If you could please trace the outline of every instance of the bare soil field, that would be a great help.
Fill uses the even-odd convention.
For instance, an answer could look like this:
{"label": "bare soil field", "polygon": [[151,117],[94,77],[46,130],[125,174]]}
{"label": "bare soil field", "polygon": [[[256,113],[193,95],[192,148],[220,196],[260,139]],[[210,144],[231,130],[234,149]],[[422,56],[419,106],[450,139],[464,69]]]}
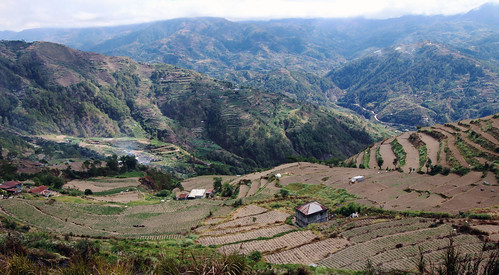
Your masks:
{"label": "bare soil field", "polygon": [[427,158],[431,159],[432,163],[436,164],[440,164],[444,166],[446,166],[446,164],[445,157],[439,156],[440,148],[439,150],[440,143],[438,140],[424,133],[418,133],[418,134],[422,140],[426,145],[427,149]]}
{"label": "bare soil field", "polygon": [[107,202],[114,203],[130,203],[128,202],[143,200],[144,196],[141,192],[137,191],[131,191],[129,192],[121,192],[121,193],[104,196],[88,196],[91,198],[97,201]]}
{"label": "bare soil field", "polygon": [[264,213],[268,211],[268,209],[255,205],[251,204],[239,208],[236,210],[232,216],[231,220],[232,220],[243,217],[251,216]]}
{"label": "bare soil field", "polygon": [[263,213],[251,216],[248,216],[232,220],[219,224],[214,228],[221,229],[235,227],[245,226],[255,224],[262,226],[279,223],[283,223],[290,214],[277,210],[272,211]]}
{"label": "bare soil field", "polygon": [[94,192],[99,192],[106,191],[117,188],[130,187],[135,187],[141,184],[138,180],[139,178],[135,177],[133,178],[96,178],[89,180],[73,180],[65,184],[62,188],[69,188],[76,189],[82,191],[89,189]]}
{"label": "bare soil field", "polygon": [[397,140],[402,146],[407,155],[406,158],[406,162],[404,166],[402,168],[404,172],[409,173],[411,168],[416,170],[420,167],[419,158],[419,153],[417,149],[409,140],[410,133],[408,132],[407,132],[397,137]]}
{"label": "bare soil field", "polygon": [[222,183],[228,182],[233,180],[237,177],[233,176],[197,176],[199,177],[195,177],[187,179],[182,182],[182,187],[183,185],[184,189],[189,191],[193,189],[209,189],[213,188],[214,177],[221,177],[222,179]]}
{"label": "bare soil field", "polygon": [[[482,172],[471,172],[462,177],[455,174],[429,176],[431,175],[413,173],[409,174],[395,171],[388,171],[372,169],[360,169],[336,167],[332,168],[324,165],[305,163],[298,163],[298,165],[290,167],[277,167],[273,170],[284,175],[280,180],[280,184],[285,185],[292,183],[323,184],[338,188],[342,188],[359,197],[358,202],[394,210],[418,210],[456,213],[473,209],[491,207],[499,205],[499,186],[493,174],[489,173],[486,178],[482,178]],[[365,176],[365,181],[353,184],[348,183],[350,178],[359,175]],[[490,185],[484,185],[483,181],[487,181]]]}

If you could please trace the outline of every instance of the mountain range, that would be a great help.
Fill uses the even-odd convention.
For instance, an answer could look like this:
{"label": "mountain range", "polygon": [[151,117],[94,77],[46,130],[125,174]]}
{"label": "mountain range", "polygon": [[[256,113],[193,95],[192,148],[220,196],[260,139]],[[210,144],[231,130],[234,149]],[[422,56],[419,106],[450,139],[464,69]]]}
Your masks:
{"label": "mountain range", "polygon": [[[128,56],[138,61],[150,63],[166,63],[197,71],[219,79],[274,92],[278,92],[299,100],[336,108],[336,102],[374,120],[374,114],[379,114],[376,119],[402,128],[471,118],[498,112],[497,104],[490,98],[497,98],[497,77],[499,53],[499,21],[495,15],[499,13],[499,5],[488,4],[464,14],[449,16],[407,16],[389,19],[282,19],[278,20],[233,22],[222,18],[183,18],[135,25],[100,28],[68,29],[37,29],[18,32],[0,32],[0,39],[15,39],[52,41],[87,51],[97,52],[113,56]],[[368,93],[372,98],[392,90],[399,96],[389,98],[394,101],[404,98],[400,104],[380,104],[359,98],[359,94]],[[345,74],[360,65],[364,66],[357,73],[369,75],[369,79],[354,79],[362,82],[354,86],[346,85]],[[453,93],[460,93],[459,98],[464,102],[446,102],[446,106],[429,102],[449,97],[449,86]],[[419,49],[408,54],[404,50],[398,61],[391,52],[397,49]],[[425,95],[431,95],[426,101],[414,97],[414,89]],[[428,51],[428,43],[436,44],[440,50]],[[384,82],[388,76],[391,82],[382,87],[378,84]],[[413,78],[421,79],[420,83],[414,83]],[[410,76],[395,77],[394,74]],[[449,66],[454,68],[446,71]]]}
{"label": "mountain range", "polygon": [[[214,79],[196,72],[165,64],[151,65],[136,62],[127,57],[111,57],[100,54],[80,51],[58,44],[42,42],[1,41],[0,46],[0,121],[4,127],[8,127],[29,135],[58,134],[83,137],[145,137],[182,146],[190,152],[193,159],[226,165],[234,173],[249,171],[258,167],[268,167],[285,161],[290,156],[313,157],[320,159],[338,158],[342,159],[360,150],[380,137],[379,132],[353,116],[332,111],[292,99],[281,94],[236,86],[230,82]],[[225,170],[218,173],[230,173]]]}

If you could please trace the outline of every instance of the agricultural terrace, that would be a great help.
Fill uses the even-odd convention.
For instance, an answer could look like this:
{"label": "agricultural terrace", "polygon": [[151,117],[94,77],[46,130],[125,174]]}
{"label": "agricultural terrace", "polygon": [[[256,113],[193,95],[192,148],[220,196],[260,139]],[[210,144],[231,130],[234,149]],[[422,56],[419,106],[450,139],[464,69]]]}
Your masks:
{"label": "agricultural terrace", "polygon": [[0,201],[0,207],[5,214],[15,217],[28,225],[49,231],[63,234],[100,236],[134,237],[138,238],[154,236],[179,235],[189,233],[191,228],[198,226],[201,221],[211,214],[228,214],[220,201],[208,200],[169,201],[163,202],[156,200],[143,200],[126,203],[108,203],[76,197],[61,196],[51,200],[32,198],[25,196],[26,198],[19,197]]}
{"label": "agricultural terrace", "polygon": [[[325,165],[299,162],[292,166],[288,165],[278,166],[270,173],[262,175],[262,177],[269,177],[278,173],[282,175],[279,179],[266,184],[277,183],[294,195],[302,195],[292,190],[301,184],[333,187],[333,190],[345,189],[348,194],[356,195],[356,202],[369,206],[373,206],[389,210],[405,211],[409,210],[439,212],[446,212],[456,214],[460,212],[474,211],[478,208],[495,215],[494,207],[499,205],[499,186],[493,173],[489,173],[484,177],[483,172],[471,171],[463,176],[453,173],[446,175],[439,174],[433,175],[414,173],[410,174],[376,169],[361,169],[338,167],[330,167]],[[365,181],[352,184],[348,181],[353,177],[360,175],[365,176]],[[264,188],[256,195],[262,198]],[[244,199],[248,202],[254,201],[253,197]],[[273,186],[278,190],[273,193],[279,193],[281,188]]]}
{"label": "agricultural terrace", "polygon": [[[387,270],[396,269],[409,270],[414,269],[420,246],[427,260],[438,262],[449,245],[449,238],[451,235],[457,248],[464,253],[477,254],[482,250],[483,244],[480,238],[489,238],[488,234],[492,235],[499,230],[499,223],[488,221],[468,221],[448,219],[447,220],[416,217],[401,218],[368,216],[359,218],[336,218],[330,221],[305,228],[299,228],[293,225],[284,224],[281,220],[275,218],[274,223],[258,223],[258,218],[265,214],[276,212],[261,206],[268,205],[265,201],[259,205],[251,204],[242,206],[224,218],[218,217],[216,222],[207,224],[196,242],[208,246],[214,246],[219,252],[228,254],[235,253],[249,254],[254,251],[259,251],[270,264],[311,264],[322,265],[334,269],[357,270],[365,269],[369,258],[375,266]],[[482,236],[470,235],[471,227],[482,231]],[[491,243],[484,254],[486,256],[498,248]],[[280,209],[287,210],[286,205]]]}
{"label": "agricultural terrace", "polygon": [[[499,117],[495,115],[473,120],[465,120],[460,122],[421,128],[416,132],[407,132],[376,144],[370,148],[376,148],[382,164],[380,169],[377,157],[363,158],[367,150],[349,158],[348,162],[354,162],[357,167],[371,168],[384,170],[391,169],[399,169],[407,174],[418,171],[429,172],[433,174],[454,172],[461,175],[473,170],[481,172],[485,175],[490,171],[493,175],[493,167],[499,165],[499,148],[498,125]],[[497,173],[494,182],[497,183]]]}

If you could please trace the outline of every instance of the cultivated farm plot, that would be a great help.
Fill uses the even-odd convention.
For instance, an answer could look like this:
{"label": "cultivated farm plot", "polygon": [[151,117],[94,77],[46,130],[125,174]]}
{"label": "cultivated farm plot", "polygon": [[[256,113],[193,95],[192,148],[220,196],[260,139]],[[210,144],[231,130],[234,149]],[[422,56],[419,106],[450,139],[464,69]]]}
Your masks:
{"label": "cultivated farm plot", "polygon": [[[342,269],[359,270],[365,268],[366,259],[371,258],[381,253],[389,250],[400,249],[396,247],[415,246],[426,241],[445,238],[447,236],[452,232],[452,227],[446,224],[436,227],[416,230],[372,239],[372,240],[350,246],[331,255],[327,258],[319,262],[318,264],[333,268]],[[362,250],[362,254],[358,252]]]}
{"label": "cultivated farm plot", "polygon": [[238,227],[233,227],[225,229],[213,230],[205,231],[203,232],[203,236],[215,236],[219,235],[232,234],[240,232],[248,231],[256,229],[261,228],[261,226],[257,224],[255,224],[251,225]]}
{"label": "cultivated farm plot", "polygon": [[246,226],[254,224],[259,224],[257,225],[263,226],[276,223],[283,223],[291,214],[276,210],[272,210],[274,211],[266,212],[261,214],[250,216],[240,218],[226,222],[220,224],[215,227],[215,229],[221,229],[233,227],[237,227]]}
{"label": "cultivated farm plot", "polygon": [[282,236],[267,240],[263,240],[251,241],[238,244],[232,244],[220,247],[216,250],[222,253],[229,254],[235,253],[248,254],[256,250],[262,253],[271,252],[283,249],[288,249],[303,245],[309,243],[318,238],[312,231],[308,230],[309,231],[297,231],[286,234]]}
{"label": "cultivated farm plot", "polygon": [[82,191],[89,189],[95,192],[99,192],[106,191],[117,188],[132,187],[140,186],[138,185],[142,184],[138,181],[139,177],[135,177],[131,178],[97,178],[86,180],[73,180],[64,185],[63,188],[69,188],[76,189]]}
{"label": "cultivated farm plot", "polygon": [[122,192],[115,194],[104,196],[88,196],[91,198],[97,201],[107,202],[114,203],[128,203],[134,201],[142,200],[144,197],[142,193],[138,191],[130,191],[128,192]]}
{"label": "cultivated farm plot", "polygon": [[105,204],[86,204],[68,203],[56,201],[52,204],[47,204],[45,200],[25,200],[16,198],[8,200],[1,200],[0,205],[6,212],[33,226],[64,234],[72,233],[78,235],[103,236],[149,235],[182,234],[188,232],[192,227],[196,227],[202,220],[208,216],[210,211],[215,212],[219,206],[208,200],[198,200],[194,202],[187,201],[183,202],[177,201],[166,203],[128,207]]}
{"label": "cultivated farm plot", "polygon": [[389,222],[381,223],[355,228],[342,233],[343,236],[356,243],[366,242],[372,239],[404,232],[413,231],[421,229],[428,228],[431,224],[431,220],[422,218],[410,218]]}
{"label": "cultivated farm plot", "polygon": [[268,209],[255,205],[251,204],[249,205],[248,205],[238,208],[232,216],[231,220],[232,220],[243,217],[251,216],[259,214],[261,214],[268,211]]}
{"label": "cultivated farm plot", "polygon": [[249,186],[245,185],[241,185],[239,186],[239,190],[238,197],[236,198],[240,199],[246,197],[247,194],[250,188]]}
{"label": "cultivated farm plot", "polygon": [[276,235],[282,233],[296,229],[296,228],[290,225],[285,224],[276,226],[263,228],[240,233],[232,234],[228,234],[220,236],[206,236],[200,238],[196,241],[205,246],[212,245],[221,245],[243,241],[255,239],[262,237],[271,237]]}
{"label": "cultivated farm plot", "polygon": [[351,244],[348,240],[341,238],[331,238],[315,242],[291,249],[284,251],[272,254],[265,256],[266,261],[270,263],[277,264],[302,264],[306,265],[313,264],[323,259],[331,253],[333,253]]}
{"label": "cultivated farm plot", "polygon": [[213,188],[214,177],[218,177],[222,178],[222,182],[226,182],[234,180],[235,176],[200,176],[191,178],[185,180],[181,183],[184,188],[184,190],[201,189],[205,189],[207,190]]}

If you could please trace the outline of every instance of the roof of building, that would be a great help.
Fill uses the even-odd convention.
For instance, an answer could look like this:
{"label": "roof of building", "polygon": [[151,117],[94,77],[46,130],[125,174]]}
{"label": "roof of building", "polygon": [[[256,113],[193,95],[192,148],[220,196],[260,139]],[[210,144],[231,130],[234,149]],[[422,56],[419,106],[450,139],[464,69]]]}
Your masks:
{"label": "roof of building", "polygon": [[295,207],[295,210],[299,211],[305,215],[309,215],[326,210],[328,210],[328,207],[325,206],[318,202],[314,201],[315,202],[310,202],[306,204]]}
{"label": "roof of building", "polygon": [[205,192],[207,193],[211,193],[215,190],[212,188],[210,189],[209,189]]}
{"label": "roof of building", "polygon": [[176,197],[178,199],[183,199],[187,198],[189,194],[187,193],[179,193],[181,194],[177,194]]}
{"label": "roof of building", "polygon": [[194,189],[189,193],[189,197],[204,197],[206,192],[205,193],[206,189]]}
{"label": "roof of building", "polygon": [[20,184],[22,184],[21,182],[15,181],[7,181],[0,185],[0,188],[5,189],[10,189],[15,187]]}
{"label": "roof of building", "polygon": [[43,185],[41,186],[35,187],[30,190],[31,193],[36,193],[38,194],[48,189],[48,187]]}

